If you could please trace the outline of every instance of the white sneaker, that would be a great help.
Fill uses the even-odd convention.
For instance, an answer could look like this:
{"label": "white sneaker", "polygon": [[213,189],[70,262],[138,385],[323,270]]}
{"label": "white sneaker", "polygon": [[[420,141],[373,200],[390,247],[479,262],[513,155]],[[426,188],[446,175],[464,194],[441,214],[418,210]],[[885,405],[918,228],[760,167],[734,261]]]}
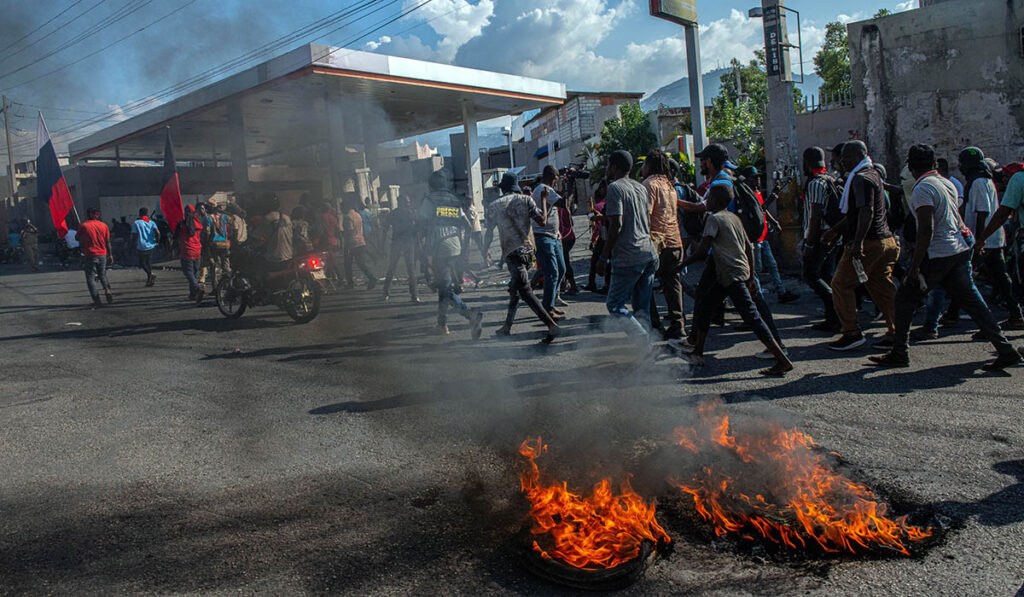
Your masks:
{"label": "white sneaker", "polygon": [[[757,358],[763,360],[772,360],[776,358],[770,351],[765,350],[753,355]],[[788,349],[783,348],[783,354],[788,357],[789,355]]]}
{"label": "white sneaker", "polygon": [[678,339],[669,339],[667,342],[668,346],[677,351],[686,354],[692,354],[696,347],[688,341],[686,337]]}

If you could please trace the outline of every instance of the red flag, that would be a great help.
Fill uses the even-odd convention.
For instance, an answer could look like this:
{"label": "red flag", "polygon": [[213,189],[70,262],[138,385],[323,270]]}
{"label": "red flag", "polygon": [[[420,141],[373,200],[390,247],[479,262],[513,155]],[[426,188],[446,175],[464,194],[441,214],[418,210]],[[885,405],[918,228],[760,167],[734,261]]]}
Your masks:
{"label": "red flag", "polygon": [[74,203],[59,164],[58,159],[43,118],[40,111],[37,127],[37,197],[48,202],[53,223],[59,238],[64,238],[68,231],[66,220],[67,216],[74,208]]}
{"label": "red flag", "polygon": [[182,221],[184,216],[178,176],[170,134],[170,127],[167,127],[162,182],[160,200],[160,208],[173,234],[176,230],[178,223]]}

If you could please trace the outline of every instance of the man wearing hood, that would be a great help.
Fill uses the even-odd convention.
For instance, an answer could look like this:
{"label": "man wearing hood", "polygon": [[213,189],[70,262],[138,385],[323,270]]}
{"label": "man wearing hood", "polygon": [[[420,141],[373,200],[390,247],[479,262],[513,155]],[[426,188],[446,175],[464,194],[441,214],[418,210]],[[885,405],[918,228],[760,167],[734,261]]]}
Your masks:
{"label": "man wearing hood", "polygon": [[485,214],[488,225],[496,226],[499,233],[502,257],[505,261],[511,274],[509,286],[510,300],[504,325],[496,331],[496,336],[509,336],[520,300],[524,301],[549,330],[544,342],[551,343],[559,332],[559,327],[532,291],[529,281],[528,269],[534,257],[534,248],[531,236],[531,221],[545,226],[547,214],[541,211],[532,197],[522,193],[514,174],[506,172],[498,184],[503,196],[487,204]]}

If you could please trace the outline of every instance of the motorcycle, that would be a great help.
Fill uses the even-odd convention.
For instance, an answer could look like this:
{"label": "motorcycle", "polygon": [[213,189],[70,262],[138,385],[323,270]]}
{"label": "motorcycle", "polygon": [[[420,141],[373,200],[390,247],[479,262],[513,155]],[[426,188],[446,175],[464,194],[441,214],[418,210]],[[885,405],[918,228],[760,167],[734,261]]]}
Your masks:
{"label": "motorcycle", "polygon": [[274,304],[284,310],[296,323],[303,324],[312,321],[319,313],[322,296],[328,291],[325,270],[325,254],[315,253],[293,260],[284,269],[266,274],[262,279],[257,274],[256,265],[250,260],[239,260],[235,267],[220,279],[215,289],[215,299],[218,309],[227,319],[238,319],[250,307]]}

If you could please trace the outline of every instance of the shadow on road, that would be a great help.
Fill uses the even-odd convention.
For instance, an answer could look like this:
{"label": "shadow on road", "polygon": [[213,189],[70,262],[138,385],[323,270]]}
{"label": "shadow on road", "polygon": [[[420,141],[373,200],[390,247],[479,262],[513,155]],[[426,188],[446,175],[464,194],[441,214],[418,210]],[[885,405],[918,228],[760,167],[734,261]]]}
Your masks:
{"label": "shadow on road", "polygon": [[939,510],[961,518],[975,518],[982,526],[999,527],[1024,522],[1024,460],[1011,460],[996,463],[991,467],[995,472],[1015,478],[1016,482],[975,502],[963,502],[953,501],[937,502],[931,505]]}

